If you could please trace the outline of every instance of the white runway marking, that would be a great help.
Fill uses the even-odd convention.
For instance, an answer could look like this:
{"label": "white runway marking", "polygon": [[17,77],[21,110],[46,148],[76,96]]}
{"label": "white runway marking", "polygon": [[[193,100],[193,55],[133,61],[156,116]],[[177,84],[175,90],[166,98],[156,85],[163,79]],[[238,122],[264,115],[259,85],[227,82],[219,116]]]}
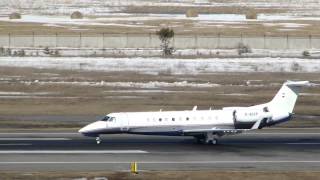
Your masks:
{"label": "white runway marking", "polygon": [[[320,163],[320,160],[310,161],[306,161],[300,160],[302,161],[294,160],[293,161],[287,160],[280,160],[278,161],[141,161],[136,163],[141,164],[228,164],[251,163],[255,164],[262,163],[260,164],[267,163],[271,164],[280,163]],[[74,162],[66,161],[36,161],[30,162],[32,161],[27,162],[19,161],[10,161],[8,162],[0,162],[0,164],[126,164],[133,163],[130,161],[124,161],[120,162],[112,161],[72,161]]]}
{"label": "white runway marking", "polygon": [[[285,134],[283,135],[289,134],[287,135],[294,134],[308,134],[306,135],[312,134],[316,134],[314,135],[320,134],[320,132],[279,132],[279,131],[284,130],[296,131],[297,130],[320,130],[320,128],[269,128],[264,130],[252,132],[249,131],[243,134],[254,134],[254,135],[258,134],[263,134],[267,135],[272,134]],[[0,133],[0,135],[77,135],[81,136],[81,134],[76,132],[47,132],[49,133],[43,132],[36,133],[28,132],[19,132],[15,133]],[[271,132],[265,132],[266,131],[268,131],[271,130]],[[272,132],[276,130],[280,130],[275,132]]]}
{"label": "white runway marking", "polygon": [[72,140],[69,138],[0,138],[0,141],[43,141],[41,140],[46,141],[61,141]]}
{"label": "white runway marking", "polygon": [[320,128],[316,127],[301,128],[289,128],[291,127],[287,128],[273,128],[271,127],[263,130],[320,130]]}
{"label": "white runway marking", "polygon": [[320,135],[320,131],[319,133],[313,132],[308,132],[310,133],[306,132],[282,132],[284,133],[280,132],[272,132],[268,133],[260,132],[262,133],[256,132],[249,132],[242,134],[245,135]]}
{"label": "white runway marking", "polygon": [[309,143],[305,143],[301,142],[303,143],[287,143],[285,144],[299,145],[320,145],[320,143],[311,143],[313,142]]}
{"label": "white runway marking", "polygon": [[0,146],[24,146],[33,145],[30,143],[13,143],[9,144],[0,144]]}
{"label": "white runway marking", "polygon": [[3,150],[5,151],[0,151],[0,154],[143,154],[148,153],[150,152],[139,150]]}
{"label": "white runway marking", "polygon": [[0,135],[81,135],[80,133],[72,132],[47,132],[49,133],[42,132],[44,133],[40,132],[36,133],[26,132],[14,132],[12,133],[0,133]]}

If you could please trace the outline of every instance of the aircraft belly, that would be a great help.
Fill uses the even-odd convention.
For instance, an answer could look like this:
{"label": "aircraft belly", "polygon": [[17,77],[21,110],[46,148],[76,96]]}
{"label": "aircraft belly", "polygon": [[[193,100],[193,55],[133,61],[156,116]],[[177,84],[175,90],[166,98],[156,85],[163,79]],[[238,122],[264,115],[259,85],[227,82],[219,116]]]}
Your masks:
{"label": "aircraft belly", "polygon": [[100,133],[103,134],[114,134],[121,133],[121,129],[117,127],[118,128],[109,128],[105,129]]}

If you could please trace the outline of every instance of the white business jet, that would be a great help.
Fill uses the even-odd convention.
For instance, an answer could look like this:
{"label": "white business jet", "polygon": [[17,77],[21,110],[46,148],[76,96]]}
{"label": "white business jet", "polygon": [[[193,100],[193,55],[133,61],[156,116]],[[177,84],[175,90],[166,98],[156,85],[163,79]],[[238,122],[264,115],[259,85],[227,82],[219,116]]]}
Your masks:
{"label": "white business jet", "polygon": [[186,136],[194,136],[199,143],[213,144],[217,144],[218,138],[227,135],[232,135],[251,130],[259,129],[281,123],[290,120],[294,107],[296,101],[301,88],[309,85],[309,81],[288,81],[283,84],[281,88],[272,100],[268,103],[256,105],[248,107],[228,107],[218,110],[197,110],[196,105],[193,110],[181,111],[169,111],[147,112],[131,112],[111,113],[107,115],[101,120],[92,123],[79,130],[79,132],[86,136],[95,137],[98,145],[101,141],[99,134],[112,134],[125,133],[132,134],[155,135]]}

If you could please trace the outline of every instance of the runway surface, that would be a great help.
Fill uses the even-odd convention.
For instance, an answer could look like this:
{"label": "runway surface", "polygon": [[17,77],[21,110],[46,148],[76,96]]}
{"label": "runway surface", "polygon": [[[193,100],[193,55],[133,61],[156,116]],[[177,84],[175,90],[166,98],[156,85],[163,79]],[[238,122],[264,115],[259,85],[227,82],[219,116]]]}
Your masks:
{"label": "runway surface", "polygon": [[258,170],[320,170],[320,129],[295,129],[269,129],[252,132],[240,135],[225,137],[221,138],[218,145],[204,145],[196,144],[192,137],[174,137],[152,136],[128,135],[123,134],[119,135],[108,135],[102,136],[103,140],[102,144],[96,145],[94,138],[86,138],[77,133],[71,132],[45,133],[0,133],[0,170],[31,171],[86,171],[95,170],[99,171],[108,170],[124,171],[129,170],[130,162],[136,161],[140,170],[203,170],[207,169]]}

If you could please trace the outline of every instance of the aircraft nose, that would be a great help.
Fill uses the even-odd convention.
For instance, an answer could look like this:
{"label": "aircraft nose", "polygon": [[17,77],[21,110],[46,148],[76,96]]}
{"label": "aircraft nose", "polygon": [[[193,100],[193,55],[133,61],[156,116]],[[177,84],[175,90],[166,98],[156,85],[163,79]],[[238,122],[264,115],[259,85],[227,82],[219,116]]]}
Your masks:
{"label": "aircraft nose", "polygon": [[98,121],[93,123],[92,123],[88,125],[87,125],[79,130],[78,132],[83,134],[87,134],[98,133],[104,129],[105,129],[105,123],[100,121]]}
{"label": "aircraft nose", "polygon": [[88,131],[88,125],[80,129],[79,130],[78,132],[81,133],[87,133]]}

